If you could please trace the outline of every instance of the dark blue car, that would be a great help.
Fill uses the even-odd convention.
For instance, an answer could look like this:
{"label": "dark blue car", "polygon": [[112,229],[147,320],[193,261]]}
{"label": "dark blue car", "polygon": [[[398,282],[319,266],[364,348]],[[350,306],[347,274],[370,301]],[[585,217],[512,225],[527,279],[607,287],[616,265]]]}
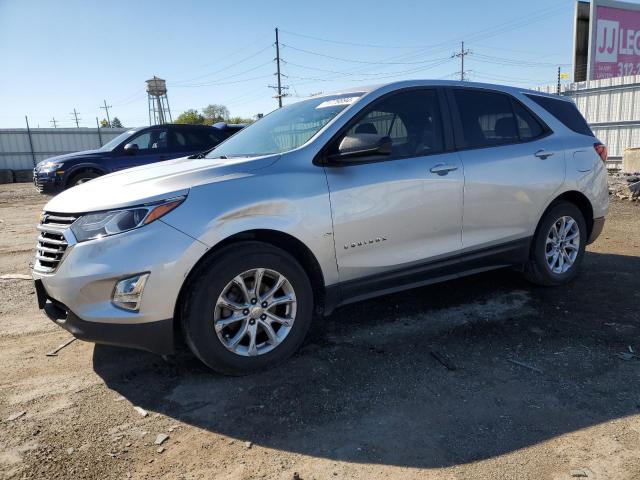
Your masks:
{"label": "dark blue car", "polygon": [[243,125],[228,125],[224,123],[218,123],[213,126],[168,124],[130,129],[110,141],[99,149],[72,153],[49,158],[39,163],[34,170],[34,184],[41,193],[55,193],[105,174],[133,167],[208,151],[243,127]]}

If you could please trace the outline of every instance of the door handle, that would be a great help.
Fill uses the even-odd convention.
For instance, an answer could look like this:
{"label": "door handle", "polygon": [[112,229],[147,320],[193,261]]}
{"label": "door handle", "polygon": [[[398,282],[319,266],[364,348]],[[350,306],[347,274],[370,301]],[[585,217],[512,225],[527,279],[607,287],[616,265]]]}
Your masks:
{"label": "door handle", "polygon": [[447,175],[450,171],[454,171],[457,170],[457,166],[450,165],[444,164],[441,163],[434,166],[430,169],[430,172],[433,173],[437,174],[441,176]]}
{"label": "door handle", "polygon": [[539,150],[533,155],[536,157],[543,160],[547,159],[549,157],[554,155],[554,153],[553,152],[549,152],[543,149]]}

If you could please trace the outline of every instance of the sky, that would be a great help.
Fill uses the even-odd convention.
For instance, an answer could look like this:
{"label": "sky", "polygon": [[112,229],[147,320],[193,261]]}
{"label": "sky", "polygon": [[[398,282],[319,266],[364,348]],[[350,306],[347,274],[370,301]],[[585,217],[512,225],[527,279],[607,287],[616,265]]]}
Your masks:
{"label": "sky", "polygon": [[213,103],[226,105],[233,116],[247,117],[269,112],[278,106],[270,85],[275,85],[275,27],[280,29],[282,84],[288,87],[285,105],[322,92],[412,78],[460,79],[460,59],[451,55],[461,51],[460,41],[465,41],[465,68],[468,80],[530,87],[556,83],[558,65],[567,73],[571,73],[574,0],[515,0],[465,1],[399,0],[381,2],[354,0],[293,1],[125,0],[0,0],[0,128],[24,128],[26,114],[32,128],[51,126],[54,117],[59,127],[76,127],[71,112],[79,111],[80,127],[95,127],[96,117],[105,118],[104,99],[110,107],[110,117],[117,116],[126,127],[149,124],[145,81],[155,75],[167,80],[169,102],[174,120],[183,110],[201,108]]}

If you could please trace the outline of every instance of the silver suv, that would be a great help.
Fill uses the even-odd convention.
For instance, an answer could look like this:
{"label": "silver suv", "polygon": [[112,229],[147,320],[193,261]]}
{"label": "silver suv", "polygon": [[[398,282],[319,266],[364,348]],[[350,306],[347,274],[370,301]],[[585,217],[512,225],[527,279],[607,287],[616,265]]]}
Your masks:
{"label": "silver suv", "polygon": [[571,100],[516,88],[470,83],[426,81],[406,81],[316,97],[279,109],[223,142],[204,158],[182,158],[111,174],[71,189],[50,200],[43,211],[33,272],[39,304],[53,320],[80,339],[144,349],[163,354],[172,353],[176,339],[183,337],[193,353],[214,370],[228,374],[245,374],[282,362],[300,346],[314,316],[350,302],[501,267],[516,266],[534,283],[560,286],[576,276],[586,245],[600,234],[608,207],[604,146],[597,140]]}

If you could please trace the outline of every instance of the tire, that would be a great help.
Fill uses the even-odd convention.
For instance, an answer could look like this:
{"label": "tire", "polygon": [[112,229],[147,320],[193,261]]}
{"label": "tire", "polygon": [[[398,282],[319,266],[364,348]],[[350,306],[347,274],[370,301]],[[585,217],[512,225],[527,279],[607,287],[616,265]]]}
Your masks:
{"label": "tire", "polygon": [[[566,284],[576,277],[583,258],[588,235],[585,219],[579,208],[574,204],[564,201],[559,201],[551,206],[546,212],[540,222],[533,240],[529,261],[525,264],[524,275],[532,283],[544,286],[554,286]],[[554,224],[557,232],[562,226],[562,218],[566,229],[570,224],[569,218],[575,222],[571,227],[564,241],[566,247],[562,247],[563,243],[559,241],[556,243],[549,237],[554,235],[551,230]],[[575,237],[570,238],[574,235],[576,228],[578,233],[577,242]],[[574,258],[571,262],[563,260],[570,257]],[[564,249],[568,256],[561,255]],[[559,252],[556,258],[554,252]],[[554,250],[557,244],[558,249]],[[559,238],[563,238],[561,233]]]}
{"label": "tire", "polygon": [[[313,313],[313,292],[308,276],[298,262],[285,251],[265,243],[254,241],[248,241],[227,246],[204,262],[194,273],[187,287],[188,291],[182,310],[182,329],[187,344],[192,352],[206,365],[217,372],[228,375],[246,375],[275,366],[290,357],[301,345],[311,324]],[[264,269],[262,275],[260,300],[255,304],[250,304],[254,296],[257,269]],[[269,294],[276,286],[278,275],[285,278],[281,288],[273,292],[272,298],[268,299]],[[287,302],[264,308],[267,299],[271,302]],[[265,324],[269,324],[276,337],[268,335]],[[285,323],[273,322],[273,318],[286,319]],[[234,310],[221,306],[226,304],[234,304]],[[245,290],[241,289],[239,279],[245,284]],[[237,341],[246,327],[246,333]]]}
{"label": "tire", "polygon": [[93,171],[87,171],[83,171],[78,173],[74,175],[68,183],[67,188],[70,188],[86,182],[101,176],[100,174]]}

